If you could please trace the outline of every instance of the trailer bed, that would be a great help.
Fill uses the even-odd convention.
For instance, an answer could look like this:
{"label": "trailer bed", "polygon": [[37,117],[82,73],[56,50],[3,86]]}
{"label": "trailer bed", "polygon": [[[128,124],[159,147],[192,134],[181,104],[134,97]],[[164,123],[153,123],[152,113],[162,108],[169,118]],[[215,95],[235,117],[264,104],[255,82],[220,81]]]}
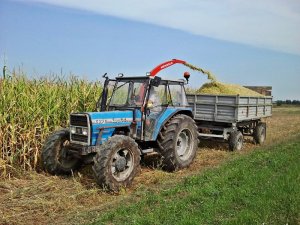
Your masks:
{"label": "trailer bed", "polygon": [[265,117],[270,117],[272,114],[272,97],[267,96],[257,97],[244,96],[234,95],[221,95],[199,94],[188,94],[187,98],[189,105],[193,108],[194,120],[221,122],[230,123],[236,123],[244,121],[258,120]]}

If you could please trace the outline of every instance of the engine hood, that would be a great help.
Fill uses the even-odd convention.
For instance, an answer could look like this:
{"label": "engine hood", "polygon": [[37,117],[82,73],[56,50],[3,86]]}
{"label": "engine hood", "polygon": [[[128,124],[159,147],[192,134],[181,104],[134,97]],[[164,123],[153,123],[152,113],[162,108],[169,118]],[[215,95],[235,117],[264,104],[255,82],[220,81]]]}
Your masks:
{"label": "engine hood", "polygon": [[91,145],[96,145],[97,138],[101,128],[103,128],[101,142],[101,144],[106,141],[111,137],[117,127],[129,127],[131,124],[133,120],[133,111],[129,110],[125,111],[117,111],[95,112],[88,112],[87,114],[89,115],[91,123]]}
{"label": "engine hood", "polygon": [[133,111],[128,111],[130,110],[126,111],[116,111],[96,112],[90,112],[88,113],[90,117],[91,121],[92,124],[94,128],[107,127],[114,127],[119,125],[123,125],[123,126],[127,125],[129,126],[133,120]]}

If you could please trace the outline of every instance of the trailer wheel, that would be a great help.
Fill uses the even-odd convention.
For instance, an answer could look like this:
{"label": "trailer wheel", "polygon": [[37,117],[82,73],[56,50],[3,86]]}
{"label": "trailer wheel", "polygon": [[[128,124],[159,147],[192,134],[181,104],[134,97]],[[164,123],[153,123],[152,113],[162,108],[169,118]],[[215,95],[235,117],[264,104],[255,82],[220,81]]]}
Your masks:
{"label": "trailer wheel", "polygon": [[164,170],[170,171],[174,171],[178,169],[184,168],[189,166],[195,158],[199,140],[198,141],[198,136],[197,127],[194,120],[190,117],[186,115],[180,114],[171,118],[163,128],[159,135],[158,140],[159,150],[162,156],[162,166]]}
{"label": "trailer wheel", "polygon": [[93,169],[96,181],[98,185],[105,189],[112,191],[118,191],[122,187],[126,187],[131,185],[134,178],[140,171],[140,152],[137,143],[131,138],[127,136],[121,135],[116,135],[111,137],[107,142],[100,146],[94,158],[94,162]]}
{"label": "trailer wheel", "polygon": [[255,127],[254,131],[253,136],[254,139],[257,144],[263,144],[266,138],[266,124],[264,123],[257,123],[259,124]]}
{"label": "trailer wheel", "polygon": [[232,151],[238,151],[242,149],[243,145],[243,136],[241,132],[239,131],[234,131],[230,133],[229,139],[228,141],[229,145],[229,149]]}
{"label": "trailer wheel", "polygon": [[46,141],[42,149],[41,158],[44,170],[53,175],[65,174],[69,174],[73,171],[77,169],[82,164],[80,159],[68,154],[67,149],[69,142],[69,129],[62,129],[57,131],[56,131],[49,136]]}

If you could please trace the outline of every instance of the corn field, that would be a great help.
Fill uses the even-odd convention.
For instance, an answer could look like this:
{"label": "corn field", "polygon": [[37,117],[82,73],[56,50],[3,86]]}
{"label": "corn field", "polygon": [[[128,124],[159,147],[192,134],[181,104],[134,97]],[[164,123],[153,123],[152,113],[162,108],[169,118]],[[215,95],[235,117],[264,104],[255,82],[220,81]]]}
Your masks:
{"label": "corn field", "polygon": [[95,110],[95,105],[101,93],[102,87],[101,82],[90,82],[73,76],[66,78],[57,77],[51,78],[50,77],[34,79],[30,79],[25,75],[14,72],[7,78],[0,80],[0,171],[0,175],[6,176],[9,168],[21,168],[24,170],[39,169],[40,151],[43,143],[49,134],[56,129],[67,126],[70,112],[88,111]]}

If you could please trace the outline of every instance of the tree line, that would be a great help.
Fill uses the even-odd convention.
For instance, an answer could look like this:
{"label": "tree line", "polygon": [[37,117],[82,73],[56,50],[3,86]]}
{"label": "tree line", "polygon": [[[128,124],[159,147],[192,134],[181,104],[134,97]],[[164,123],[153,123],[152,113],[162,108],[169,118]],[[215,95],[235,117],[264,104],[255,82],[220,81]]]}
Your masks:
{"label": "tree line", "polygon": [[300,100],[277,100],[276,102],[277,106],[284,105],[282,104],[291,105],[300,105]]}

